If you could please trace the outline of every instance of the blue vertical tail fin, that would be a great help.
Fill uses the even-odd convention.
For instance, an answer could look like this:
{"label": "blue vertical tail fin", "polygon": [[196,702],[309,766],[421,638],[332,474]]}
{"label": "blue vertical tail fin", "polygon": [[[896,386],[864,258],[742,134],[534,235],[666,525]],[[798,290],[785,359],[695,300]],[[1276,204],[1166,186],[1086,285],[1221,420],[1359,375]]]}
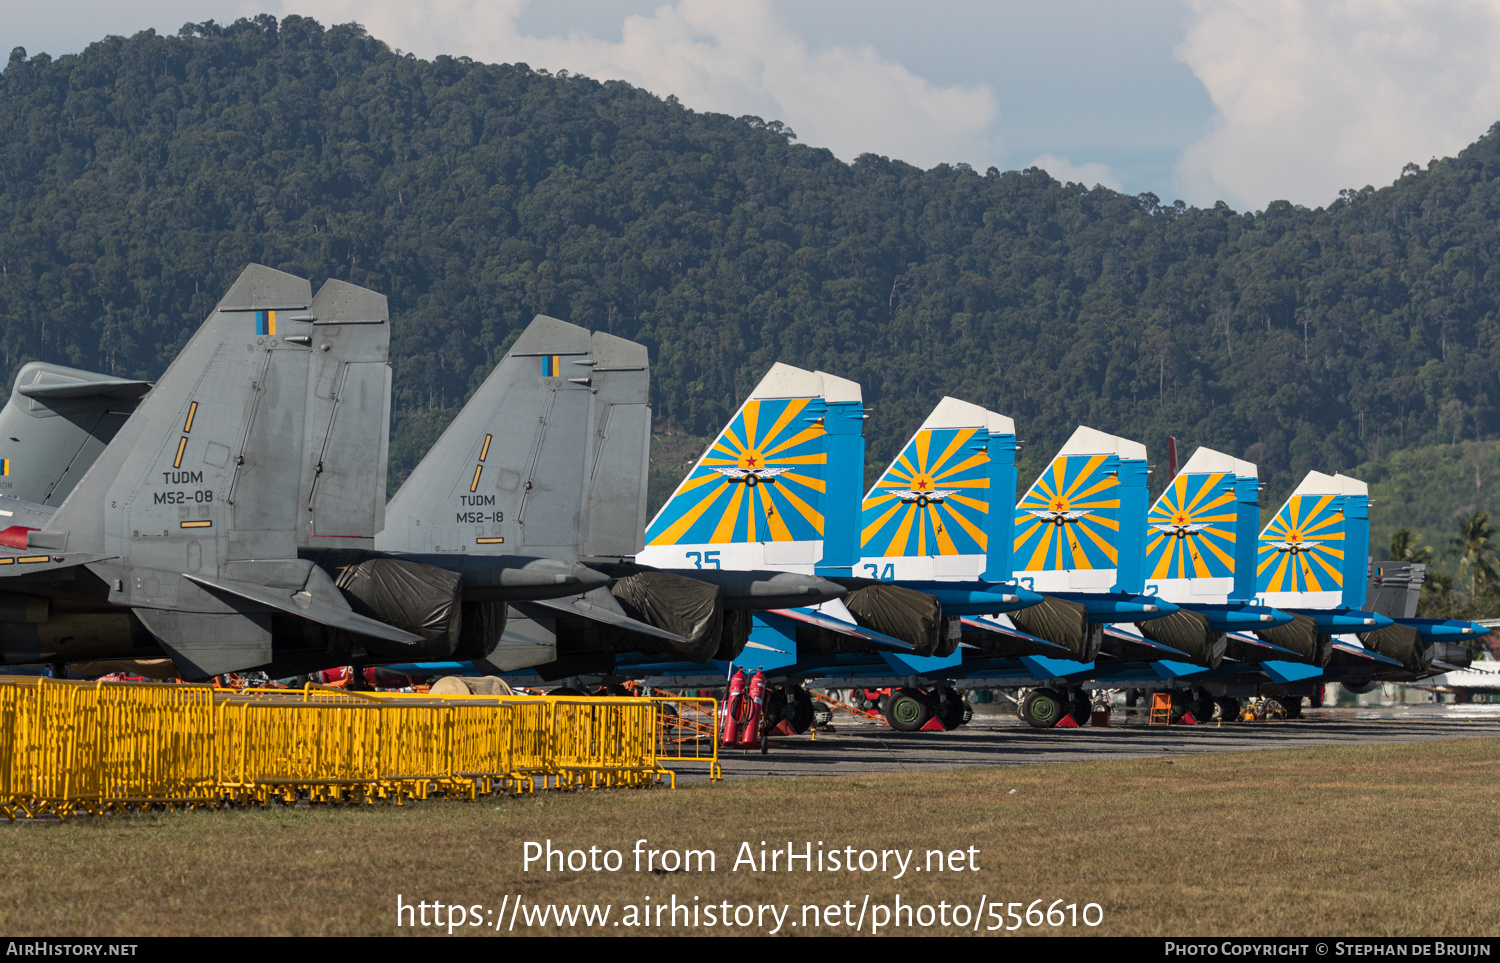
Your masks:
{"label": "blue vertical tail fin", "polygon": [[1263,604],[1281,607],[1330,609],[1342,605],[1359,610],[1365,602],[1368,547],[1368,489],[1365,483],[1347,476],[1309,472],[1259,537],[1257,569],[1258,587]]}
{"label": "blue vertical tail fin", "polygon": [[1010,578],[1015,489],[1015,428],[1012,419],[951,397],[944,397],[865,496],[861,508],[861,557],[856,574],[885,579],[916,580],[959,578],[1004,581]]}
{"label": "blue vertical tail fin", "polygon": [[1015,575],[1036,592],[1083,591],[1140,593],[1144,582],[1147,499],[1145,447],[1139,443],[1080,426],[1021,499],[1015,513],[1014,559]]}
{"label": "blue vertical tail fin", "polygon": [[857,383],[779,363],[768,372],[646,528],[644,550],[636,557],[643,563],[668,568],[775,569],[804,572],[851,569],[856,551],[860,481],[863,473],[862,396]]}
{"label": "blue vertical tail fin", "polygon": [[1256,465],[1201,446],[1172,480],[1149,511],[1146,538],[1146,574],[1149,590],[1169,601],[1215,603],[1254,598],[1254,583],[1258,485]]}

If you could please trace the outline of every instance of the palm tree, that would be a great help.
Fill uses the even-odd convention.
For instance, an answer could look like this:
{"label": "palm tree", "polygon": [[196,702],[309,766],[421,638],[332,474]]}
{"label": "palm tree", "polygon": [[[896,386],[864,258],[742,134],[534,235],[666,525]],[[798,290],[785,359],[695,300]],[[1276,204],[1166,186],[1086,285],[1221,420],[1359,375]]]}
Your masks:
{"label": "palm tree", "polygon": [[1490,513],[1477,510],[1458,519],[1458,534],[1449,539],[1450,548],[1446,554],[1459,557],[1460,569],[1467,564],[1470,574],[1470,597],[1477,597],[1481,586],[1497,580],[1496,565],[1500,547],[1492,539],[1496,533],[1490,522]]}
{"label": "palm tree", "polygon": [[1426,564],[1432,564],[1432,546],[1423,546],[1419,547],[1414,544],[1417,536],[1412,530],[1403,527],[1393,534],[1390,545],[1390,560],[1395,561],[1401,561]]}

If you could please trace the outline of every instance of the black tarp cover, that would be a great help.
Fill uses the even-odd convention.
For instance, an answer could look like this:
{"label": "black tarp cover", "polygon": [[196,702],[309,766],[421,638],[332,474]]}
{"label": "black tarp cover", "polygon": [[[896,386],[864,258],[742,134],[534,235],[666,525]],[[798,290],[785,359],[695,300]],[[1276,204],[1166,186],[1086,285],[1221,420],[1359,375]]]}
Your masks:
{"label": "black tarp cover", "polygon": [[1092,661],[1098,650],[1091,651],[1094,641],[1102,641],[1102,633],[1090,633],[1086,609],[1082,604],[1051,596],[1044,596],[1043,602],[1008,613],[1011,620],[1021,630],[1067,648],[1072,659],[1085,662]]}
{"label": "black tarp cover", "polygon": [[609,589],[631,617],[681,636],[685,641],[679,645],[663,640],[659,643],[688,661],[707,662],[720,647],[724,613],[721,592],[715,585],[667,572],[649,571],[618,579]]}
{"label": "black tarp cover", "polygon": [[379,556],[352,556],[336,573],[336,583],[356,613],[402,628],[420,636],[447,654],[451,654],[460,642],[462,623],[462,575],[450,571],[402,559]]}
{"label": "black tarp cover", "polygon": [[877,583],[850,591],[843,598],[844,604],[860,625],[912,644],[914,655],[927,656],[943,654],[942,649],[953,644],[948,638],[940,604],[932,595],[892,585]]}
{"label": "black tarp cover", "polygon": [[1430,649],[1422,644],[1417,630],[1409,626],[1396,623],[1357,636],[1365,647],[1381,655],[1400,661],[1407,671],[1420,674],[1429,668],[1431,656]]}
{"label": "black tarp cover", "polygon": [[1303,615],[1293,614],[1293,622],[1263,630],[1258,630],[1254,633],[1265,641],[1292,651],[1308,664],[1326,667],[1333,651],[1331,636],[1319,634],[1315,620]]}
{"label": "black tarp cover", "polygon": [[493,652],[503,637],[507,621],[507,603],[499,601],[462,602],[459,641],[453,653],[455,658],[462,661],[482,660]]}
{"label": "black tarp cover", "polygon": [[1226,641],[1223,635],[1212,631],[1206,616],[1186,609],[1181,609],[1164,617],[1144,621],[1136,625],[1137,630],[1148,639],[1176,648],[1188,655],[1192,663],[1210,668],[1218,668],[1226,651]]}

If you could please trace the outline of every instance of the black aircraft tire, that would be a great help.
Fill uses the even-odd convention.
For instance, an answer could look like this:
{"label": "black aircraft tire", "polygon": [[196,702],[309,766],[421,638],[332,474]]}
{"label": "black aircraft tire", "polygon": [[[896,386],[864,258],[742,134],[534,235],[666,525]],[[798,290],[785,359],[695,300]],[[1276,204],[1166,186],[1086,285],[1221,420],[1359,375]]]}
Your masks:
{"label": "black aircraft tire", "polygon": [[892,728],[898,731],[908,732],[920,730],[932,717],[934,710],[931,700],[920,690],[912,688],[902,688],[892,693],[884,702],[883,712],[886,720]]}
{"label": "black aircraft tire", "polygon": [[815,709],[814,701],[806,689],[800,686],[789,686],[785,687],[790,710],[789,722],[794,731],[799,734],[806,732],[813,725]]}
{"label": "black aircraft tire", "polygon": [[941,688],[934,693],[937,700],[935,712],[940,722],[948,731],[962,726],[967,720],[965,710],[968,704],[956,690],[949,688]]}
{"label": "black aircraft tire", "polygon": [[1070,707],[1070,711],[1075,721],[1080,727],[1089,725],[1092,717],[1092,700],[1086,692],[1080,689]]}
{"label": "black aircraft tire", "polygon": [[1048,729],[1055,725],[1061,718],[1064,713],[1064,702],[1056,691],[1044,688],[1030,690],[1019,706],[1019,713],[1023,721],[1033,728]]}
{"label": "black aircraft tire", "polygon": [[1283,708],[1287,719],[1299,719],[1302,715],[1302,697],[1298,696],[1285,696],[1276,698]]}
{"label": "black aircraft tire", "polygon": [[1233,722],[1238,720],[1240,711],[1239,699],[1225,697],[1214,700],[1219,712],[1219,719],[1224,722]]}
{"label": "black aircraft tire", "polygon": [[1136,708],[1139,702],[1141,690],[1134,688],[1127,688],[1125,691],[1125,706],[1128,708]]}
{"label": "black aircraft tire", "polygon": [[1200,690],[1198,697],[1191,703],[1190,710],[1197,721],[1201,724],[1207,724],[1212,718],[1215,702],[1209,693]]}

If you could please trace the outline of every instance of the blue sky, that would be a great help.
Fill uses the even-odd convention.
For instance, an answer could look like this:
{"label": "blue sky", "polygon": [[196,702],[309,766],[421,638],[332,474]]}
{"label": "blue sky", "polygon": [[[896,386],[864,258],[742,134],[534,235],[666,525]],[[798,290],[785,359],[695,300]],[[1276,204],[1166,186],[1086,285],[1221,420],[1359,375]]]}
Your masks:
{"label": "blue sky", "polygon": [[431,0],[423,5],[406,0],[150,0],[122,5],[89,0],[59,0],[47,5],[0,0],[2,41],[55,55],[77,51],[107,33],[129,34],[149,27],[171,33],[185,21],[225,20],[262,11],[310,15],[327,24],[357,20],[390,45],[428,57],[442,52],[629,81],[695,108],[784,120],[805,143],[827,147],[847,160],[869,150],[926,167],[943,162],[1007,169],[1038,165],[1065,179],[1206,205],[1222,199],[1238,209],[1260,209],[1276,198],[1322,207],[1343,188],[1393,182],[1404,164],[1453,154],[1500,120],[1500,0],[1147,0],[1126,4],[1084,0],[898,3],[893,0],[771,0],[640,2],[629,0]]}

